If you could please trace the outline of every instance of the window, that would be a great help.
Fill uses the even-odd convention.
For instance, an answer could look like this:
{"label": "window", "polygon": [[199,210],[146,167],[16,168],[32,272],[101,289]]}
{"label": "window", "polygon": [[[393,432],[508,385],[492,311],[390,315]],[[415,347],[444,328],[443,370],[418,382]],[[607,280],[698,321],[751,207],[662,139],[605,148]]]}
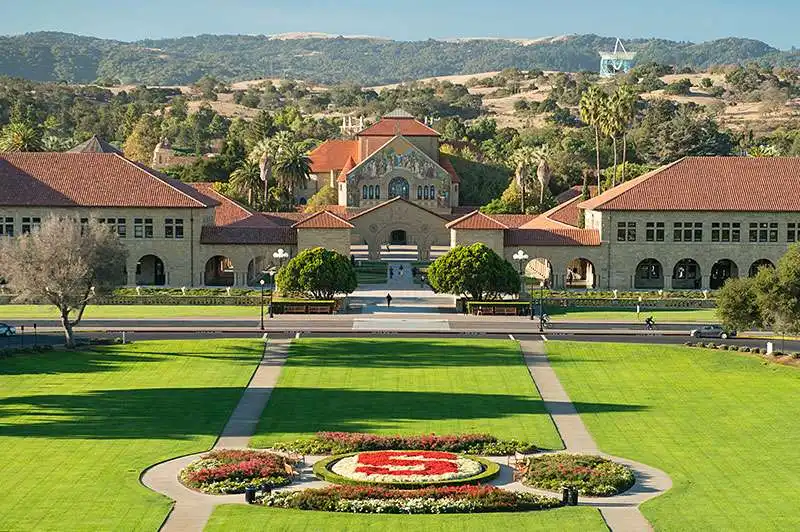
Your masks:
{"label": "window", "polygon": [[423,199],[428,200],[429,198],[429,188],[427,185],[423,187]]}
{"label": "window", "polygon": [[749,224],[749,241],[762,243],[769,242],[778,242],[778,223],[776,222],[769,223],[765,222],[757,223],[753,222]]}
{"label": "window", "polygon": [[800,223],[787,223],[787,242],[796,242],[800,241]]}
{"label": "window", "polygon": [[14,217],[0,217],[0,235],[12,237],[14,236]]}
{"label": "window", "polygon": [[369,199],[374,199],[374,187],[375,186],[371,185],[368,187],[368,191]]}
{"label": "window", "polygon": [[435,188],[434,184],[433,186],[432,184],[430,187],[430,199],[432,200],[436,199]]}
{"label": "window", "polygon": [[182,239],[184,235],[183,219],[171,218],[165,218],[165,228],[164,232],[165,238],[172,239]]}
{"label": "window", "polygon": [[126,219],[124,218],[117,218],[116,232],[120,238],[124,238],[127,236],[127,232]]}
{"label": "window", "polygon": [[153,218],[134,218],[134,238],[153,238]]}
{"label": "window", "polygon": [[380,185],[375,185],[375,199],[380,199]]}
{"label": "window", "polygon": [[703,222],[674,222],[673,227],[673,241],[678,242],[701,242],[703,235]]}
{"label": "window", "polygon": [[740,223],[722,222],[723,223],[716,222],[718,223],[712,223],[711,240],[713,242],[740,242]]}
{"label": "window", "polygon": [[367,185],[364,185],[362,188],[362,199],[368,199],[368,189]]}
{"label": "window", "polygon": [[41,224],[41,217],[22,217],[22,224],[21,228],[22,234],[25,234],[38,230]]}
{"label": "window", "polygon": [[647,222],[646,227],[646,241],[651,242],[657,241],[658,242],[663,242],[665,237],[665,230],[663,222]]}
{"label": "window", "polygon": [[618,228],[617,241],[621,242],[625,241],[629,241],[631,242],[636,241],[636,222],[618,222]]}
{"label": "window", "polygon": [[417,189],[417,199],[420,200],[424,197],[423,196],[422,186],[418,186]]}

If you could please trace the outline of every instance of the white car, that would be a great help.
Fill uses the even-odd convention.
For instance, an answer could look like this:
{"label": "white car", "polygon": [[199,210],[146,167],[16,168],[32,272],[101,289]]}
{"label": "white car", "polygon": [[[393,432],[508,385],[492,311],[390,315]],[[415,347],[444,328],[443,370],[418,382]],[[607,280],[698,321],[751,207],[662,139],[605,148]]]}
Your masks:
{"label": "white car", "polygon": [[16,335],[16,328],[13,326],[4,323],[0,323],[0,336],[6,336],[4,337],[12,336]]}

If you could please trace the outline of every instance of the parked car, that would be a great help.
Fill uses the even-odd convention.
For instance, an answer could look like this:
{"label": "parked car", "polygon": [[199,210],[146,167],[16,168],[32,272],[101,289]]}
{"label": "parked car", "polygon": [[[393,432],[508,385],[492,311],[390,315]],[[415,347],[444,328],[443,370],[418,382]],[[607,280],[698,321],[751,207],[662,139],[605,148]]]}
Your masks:
{"label": "parked car", "polygon": [[4,337],[12,336],[16,334],[16,329],[14,326],[3,323],[0,323],[0,336],[6,336]]}
{"label": "parked car", "polygon": [[719,325],[706,325],[691,331],[690,333],[693,338],[717,338],[724,339],[731,338],[736,336],[736,331],[728,330]]}

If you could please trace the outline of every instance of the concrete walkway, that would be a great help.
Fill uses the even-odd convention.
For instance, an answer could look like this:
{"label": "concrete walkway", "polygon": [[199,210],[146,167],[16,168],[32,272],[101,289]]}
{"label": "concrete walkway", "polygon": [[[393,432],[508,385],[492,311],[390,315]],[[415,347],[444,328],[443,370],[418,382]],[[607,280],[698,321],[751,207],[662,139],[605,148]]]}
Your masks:
{"label": "concrete walkway", "polygon": [[[526,363],[545,405],[553,420],[564,444],[566,452],[592,454],[600,455],[626,465],[633,471],[636,481],[633,487],[624,493],[613,497],[603,498],[581,497],[580,504],[597,507],[611,530],[636,532],[653,530],[651,525],[637,508],[642,502],[660,495],[672,487],[672,481],[666,473],[650,466],[600,452],[552,367],[545,353],[544,341],[521,341],[520,343]],[[536,491],[517,483],[503,485],[504,489]]]}
{"label": "concrete walkway", "polygon": [[[144,471],[141,481],[145,486],[174,500],[175,505],[160,529],[164,531],[202,531],[215,508],[219,504],[245,504],[243,495],[208,495],[189,489],[179,482],[178,478],[181,470],[206,452],[203,452],[167,461],[153,466]],[[249,439],[254,433],[262,412],[276,384],[282,367],[286,359],[291,340],[270,340],[265,346],[264,354],[260,363],[216,443],[213,449],[232,448],[247,448]]]}

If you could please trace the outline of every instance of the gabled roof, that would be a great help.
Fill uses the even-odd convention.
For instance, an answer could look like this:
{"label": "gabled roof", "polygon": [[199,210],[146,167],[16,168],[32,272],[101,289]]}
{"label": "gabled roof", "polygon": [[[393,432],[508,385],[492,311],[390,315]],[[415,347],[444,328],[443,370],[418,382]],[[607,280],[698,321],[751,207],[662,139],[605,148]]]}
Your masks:
{"label": "gabled roof", "polygon": [[240,245],[291,245],[297,243],[297,231],[288,227],[254,227],[220,226],[204,226],[201,230],[201,244],[208,245],[219,245],[223,244]]}
{"label": "gabled roof", "polygon": [[362,160],[352,169],[345,174],[346,177],[354,172],[358,172],[358,169],[364,167],[369,164],[371,160],[377,158],[381,152],[390,148],[398,149],[401,145],[404,150],[410,150],[416,153],[423,159],[428,162],[437,170],[452,176],[439,162],[433,159],[426,153],[416,145],[402,135],[396,135],[389,139],[367,157]]}
{"label": "gabled roof", "polygon": [[191,186],[203,194],[218,201],[219,205],[215,210],[215,226],[256,227],[278,227],[278,225],[273,223],[262,215],[251,210],[245,206],[226,196],[214,190],[213,183],[201,182],[203,183],[192,183]]}
{"label": "gabled roof", "polygon": [[342,169],[349,158],[353,157],[357,157],[358,145],[358,141],[354,140],[342,140],[334,139],[325,142],[309,153],[309,157],[311,161],[311,173],[323,173]]}
{"label": "gabled roof", "polygon": [[393,137],[399,135],[410,137],[418,136],[435,137],[440,137],[438,132],[422,123],[410,116],[390,117],[387,115],[375,124],[366,128],[357,134],[358,137]]}
{"label": "gabled roof", "polygon": [[347,179],[347,174],[356,167],[356,163],[353,157],[349,156],[337,179],[338,183],[346,183]]}
{"label": "gabled roof", "polygon": [[578,205],[579,208],[597,210],[646,211],[713,211],[800,212],[800,157],[687,157],[622,184]]}
{"label": "gabled roof", "polygon": [[316,213],[292,225],[292,228],[297,229],[352,229],[354,226],[345,220],[326,210]]}
{"label": "gabled roof", "polygon": [[450,174],[452,179],[452,183],[460,183],[460,178],[457,173],[450,160],[446,155],[440,153],[439,158],[439,165],[444,169]]}
{"label": "gabled roof", "polygon": [[518,228],[535,219],[539,215],[529,214],[486,214],[491,218],[507,226],[509,229]]}
{"label": "gabled roof", "polygon": [[444,216],[409,201],[399,196],[397,196],[375,206],[357,213],[350,217],[349,220],[353,220],[367,214],[385,207],[396,202],[401,202],[439,218],[443,220],[448,220]]}
{"label": "gabled roof", "polygon": [[449,229],[466,230],[507,230],[508,226],[476,210],[449,223],[445,227]]}
{"label": "gabled roof", "polygon": [[71,207],[79,206],[90,207],[203,208],[218,206],[219,202],[199,192],[192,187],[114,153],[20,153],[0,153],[0,205],[16,206]]}
{"label": "gabled roof", "polygon": [[109,143],[100,138],[96,134],[88,140],[68,150],[68,153],[113,153],[123,155],[123,152]]}
{"label": "gabled roof", "polygon": [[511,229],[505,233],[504,245],[508,247],[523,246],[598,246],[601,244],[599,231],[590,229],[566,228],[526,229]]}

